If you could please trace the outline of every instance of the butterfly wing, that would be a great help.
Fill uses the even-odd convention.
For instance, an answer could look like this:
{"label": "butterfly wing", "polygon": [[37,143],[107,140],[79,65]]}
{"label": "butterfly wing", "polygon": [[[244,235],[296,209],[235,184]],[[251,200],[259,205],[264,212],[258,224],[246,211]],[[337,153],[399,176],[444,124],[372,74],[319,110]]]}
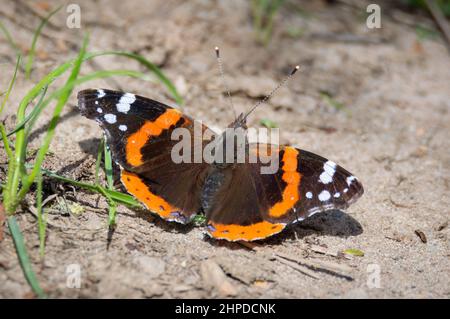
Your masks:
{"label": "butterfly wing", "polygon": [[132,94],[103,89],[95,90],[90,89],[79,92],[78,97],[78,102],[82,115],[97,121],[104,131],[114,159],[121,168],[121,180],[127,190],[139,200],[150,210],[165,219],[185,223],[196,213],[200,210],[200,194],[202,181],[206,171],[207,165],[203,163],[176,163],[172,158],[172,151],[178,141],[171,139],[172,134],[176,128],[182,128],[188,131],[191,138],[190,148],[192,152],[197,138],[201,148],[207,141],[193,133],[195,124],[200,126],[203,132],[208,131],[207,127],[200,124],[178,110],[153,100]]}
{"label": "butterfly wing", "polygon": [[[209,222],[208,227],[209,234],[213,237],[232,241],[243,240],[249,241],[266,238],[283,230],[288,224],[301,220],[316,213],[332,209],[344,209],[357,200],[363,193],[363,188],[360,182],[349,172],[332,162],[315,154],[288,146],[278,148],[274,151],[278,156],[273,158],[279,162],[278,170],[272,174],[261,174],[262,162],[237,164],[232,168],[227,168],[226,176],[211,206],[206,213]],[[255,144],[249,144],[250,152],[258,152],[259,146]]]}
{"label": "butterfly wing", "polygon": [[316,213],[327,210],[336,209],[344,210],[359,199],[363,195],[364,191],[362,184],[354,175],[340,166],[333,162],[313,153],[303,150],[298,150],[298,171],[301,176],[299,195],[303,200],[297,203],[296,208],[300,211],[297,220],[301,220]]}

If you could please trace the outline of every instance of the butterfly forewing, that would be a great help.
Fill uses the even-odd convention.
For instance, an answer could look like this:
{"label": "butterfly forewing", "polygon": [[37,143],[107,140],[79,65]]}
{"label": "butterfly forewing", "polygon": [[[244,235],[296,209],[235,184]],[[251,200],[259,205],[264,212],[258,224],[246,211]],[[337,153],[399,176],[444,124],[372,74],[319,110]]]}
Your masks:
{"label": "butterfly forewing", "polygon": [[[199,191],[198,180],[202,180],[206,167],[204,163],[173,163],[171,156],[171,151],[176,142],[171,139],[171,134],[175,128],[185,128],[192,131],[194,126],[194,121],[179,111],[156,101],[132,94],[102,89],[94,90],[90,89],[79,92],[78,97],[81,113],[88,118],[96,120],[104,130],[108,144],[115,160],[122,168],[121,179],[126,189],[143,203],[148,209],[166,219],[184,223],[200,210]],[[175,176],[181,179],[174,182]],[[204,131],[208,129],[200,125]],[[192,138],[198,135],[191,134]]]}
{"label": "butterfly forewing", "polygon": [[[171,108],[159,102],[133,94],[103,89],[94,90],[90,89],[78,92],[78,104],[82,114],[88,118],[96,120],[104,130],[109,145],[113,153],[116,162],[125,168],[132,169],[134,165],[127,162],[126,155],[126,148],[127,138],[141,129],[147,121],[153,122]],[[153,142],[161,140],[162,136],[155,136]],[[182,123],[174,123],[174,125],[179,125]]]}
{"label": "butterfly forewing", "polygon": [[297,203],[298,216],[300,220],[318,212],[334,209],[346,209],[349,205],[357,200],[364,192],[362,185],[355,176],[340,166],[333,162],[313,153],[302,150],[298,150],[298,171],[301,175],[301,180],[299,190],[301,200]]}

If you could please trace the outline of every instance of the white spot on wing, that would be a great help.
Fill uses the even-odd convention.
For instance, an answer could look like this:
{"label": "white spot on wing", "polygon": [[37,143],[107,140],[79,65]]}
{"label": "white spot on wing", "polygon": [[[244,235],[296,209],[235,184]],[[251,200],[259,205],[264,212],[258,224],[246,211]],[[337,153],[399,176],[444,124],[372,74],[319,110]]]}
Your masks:
{"label": "white spot on wing", "polygon": [[136,98],[134,94],[129,93],[125,93],[120,99],[119,101],[116,105],[118,111],[123,113],[127,113],[130,109],[131,108],[131,104],[135,102]]}
{"label": "white spot on wing", "polygon": [[98,93],[97,97],[100,98],[104,97],[106,94],[104,91],[105,90],[100,89],[96,91],[98,92]]}
{"label": "white spot on wing", "polygon": [[320,176],[320,180],[323,184],[327,184],[332,182],[332,176],[331,176],[325,171],[323,172],[322,172]]}
{"label": "white spot on wing", "polygon": [[348,188],[345,188],[344,191],[344,193],[347,193],[348,192]]}
{"label": "white spot on wing", "polygon": [[320,180],[323,184],[327,184],[332,182],[333,181],[333,177],[336,171],[336,163],[335,163],[331,161],[326,161],[328,162],[325,162],[323,167],[324,171],[322,172],[320,176]]}
{"label": "white spot on wing", "polygon": [[318,197],[320,201],[324,202],[325,201],[329,200],[331,196],[329,192],[327,190],[323,190],[319,195]]}
{"label": "white spot on wing", "polygon": [[335,163],[332,161],[327,161],[324,165],[324,171],[326,171],[329,175],[333,176],[336,170],[336,163]]}
{"label": "white spot on wing", "polygon": [[313,197],[313,196],[311,192],[307,192],[306,195],[307,198],[310,199]]}
{"label": "white spot on wing", "polygon": [[124,103],[131,104],[135,102],[136,100],[136,98],[134,94],[130,93],[126,93],[121,97],[120,102],[120,103]]}
{"label": "white spot on wing", "polygon": [[127,129],[127,126],[125,125],[119,125],[119,130],[124,131],[128,130]]}
{"label": "white spot on wing", "polygon": [[116,123],[117,120],[116,115],[112,114],[105,114],[104,117],[107,123],[112,124]]}
{"label": "white spot on wing", "polygon": [[347,185],[350,186],[353,180],[356,180],[356,177],[354,176],[350,176],[346,178]]}
{"label": "white spot on wing", "polygon": [[104,112],[103,111],[101,108],[97,108],[97,112],[100,113]]}
{"label": "white spot on wing", "polygon": [[118,111],[123,113],[127,113],[130,109],[130,104],[118,103],[116,106]]}
{"label": "white spot on wing", "polygon": [[100,103],[96,100],[95,103],[97,105]]}
{"label": "white spot on wing", "polygon": [[334,194],[335,199],[336,198],[339,198],[341,194],[338,192]]}

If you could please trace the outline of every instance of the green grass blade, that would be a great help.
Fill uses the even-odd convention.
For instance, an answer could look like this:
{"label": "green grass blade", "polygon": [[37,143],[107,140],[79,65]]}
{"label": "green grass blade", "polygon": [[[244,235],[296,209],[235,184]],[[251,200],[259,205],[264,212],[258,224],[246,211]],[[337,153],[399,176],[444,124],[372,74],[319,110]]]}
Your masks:
{"label": "green grass blade", "polygon": [[[150,71],[155,73],[157,76],[172,94],[177,103],[182,104],[182,99],[172,82],[160,71],[160,69],[140,55],[119,51],[102,51],[104,52],[86,53],[84,61],[103,56],[112,55],[124,56],[133,59],[142,64]],[[67,71],[76,60],[71,60],[59,66],[47,75],[36,85],[32,88],[22,100],[19,106],[18,115],[18,120],[23,121],[25,117],[25,110],[28,105],[40,92],[44,87],[48,86],[57,78]],[[116,71],[118,75],[121,72],[125,73],[129,72],[129,76],[142,77],[142,72],[130,71],[123,70],[121,71]],[[92,75],[92,79],[94,78],[109,77],[107,73],[113,71],[99,71],[97,76]],[[103,73],[103,75],[99,74]]]}
{"label": "green grass blade", "polygon": [[32,268],[31,264],[26,248],[22,234],[14,216],[9,216],[7,219],[8,226],[15,245],[16,250],[19,260],[22,269],[26,279],[34,292],[39,298],[45,298],[46,296],[44,292],[40,286],[35,274]]}
{"label": "green grass blade", "polygon": [[99,178],[100,166],[102,158],[104,145],[104,139],[101,139],[100,143],[98,147],[97,157],[95,169],[95,179],[94,183],[97,185],[101,185],[99,183]]}
{"label": "green grass blade", "polygon": [[132,208],[142,208],[142,206],[133,196],[126,194],[113,190],[105,189],[105,191],[110,197],[112,199],[117,202],[121,204],[123,204]]}
{"label": "green grass blade", "polygon": [[19,54],[17,57],[17,60],[14,72],[13,77],[11,80],[0,107],[0,115],[1,115],[7,102],[9,98],[10,93],[15,82],[18,68],[20,64],[21,57]]}
{"label": "green grass blade", "polygon": [[[114,52],[86,53],[87,36],[77,58],[60,65],[37,83],[21,100],[17,113],[18,126],[14,132],[17,136],[14,152],[9,147],[4,127],[2,131],[2,136],[8,155],[12,157],[8,164],[8,175],[6,185],[2,185],[2,192],[11,233],[13,238],[20,263],[26,278],[35,293],[40,297],[46,296],[40,287],[32,268],[20,230],[13,215],[18,204],[24,197],[37,178],[38,189],[37,195],[38,218],[41,256],[44,252],[45,246],[45,233],[46,227],[42,209],[42,171],[41,166],[46,155],[54,135],[55,129],[62,111],[75,86],[79,84],[78,76],[82,62],[103,55],[113,55],[124,56],[135,60],[142,64],[155,75],[167,88],[174,97],[178,104],[182,104],[182,100],[171,81],[153,64],[140,55],[124,52]],[[41,112],[52,99],[58,99],[45,137],[29,175],[25,176],[25,157],[28,133]],[[116,202],[133,207],[142,207],[140,203],[131,196],[113,190],[112,182],[108,182],[108,189],[97,185],[92,185],[75,181],[61,177],[52,177],[101,194],[107,198],[110,206],[110,225],[114,224]],[[46,99],[43,91],[70,68],[72,68],[71,74],[63,87],[53,92],[52,96]],[[37,39],[46,21],[36,30],[26,69],[27,77],[30,75]],[[111,76],[114,71],[103,71],[103,73],[92,74],[82,78],[83,82],[91,79]],[[39,94],[43,95],[30,116],[26,116],[27,107]],[[142,73],[120,70],[115,72],[130,75],[141,76]],[[14,83],[17,71],[20,64],[20,59],[18,59],[15,74],[12,83]],[[53,13],[43,20],[47,21]],[[6,103],[2,102],[1,111]],[[5,100],[10,93],[6,92]],[[113,166],[105,163],[105,167]]]}
{"label": "green grass blade", "polygon": [[285,1],[286,0],[253,0],[252,3],[253,27],[255,31],[258,41],[266,46],[269,42],[272,34],[274,18],[278,11]]}
{"label": "green grass blade", "polygon": [[35,54],[36,44],[39,37],[44,27],[48,22],[48,20],[62,8],[62,5],[49,13],[41,22],[34,34],[31,47],[28,56],[27,62],[25,68],[25,70],[26,78],[29,79],[34,58]]}
{"label": "green grass blade", "polygon": [[[25,158],[26,146],[26,136],[23,128],[17,131],[15,144],[14,159],[9,161],[8,166],[7,184],[2,191],[5,207],[7,214],[11,214],[15,211],[17,200],[17,192],[20,181],[24,156]],[[68,70],[74,62],[72,59],[71,61],[64,63],[48,74],[31,89],[27,93],[20,102],[17,114],[17,120],[19,123],[25,119],[26,108],[33,99],[40,94],[41,90],[46,86],[50,85],[54,80]]]}
{"label": "green grass blade", "polygon": [[[89,191],[100,193],[98,189],[103,187],[97,185],[76,181],[59,175],[51,171],[42,168],[42,173],[51,178],[85,189]],[[126,194],[116,191],[112,190],[104,189],[105,193],[112,199],[118,203],[134,208],[138,208],[143,206],[135,199],[130,195]]]}
{"label": "green grass blade", "polygon": [[[38,102],[33,109],[31,113],[32,113],[36,110],[34,109],[39,110],[35,112],[38,113],[39,113],[40,106],[44,103],[44,99],[46,95],[48,89],[48,85],[43,88],[43,91],[40,98]],[[30,122],[26,130],[25,131],[26,140],[28,141],[29,136],[32,128],[35,122],[37,121],[38,117],[39,116],[32,116],[34,115],[30,116]]]}
{"label": "green grass blade", "polygon": [[[105,163],[104,161],[105,167],[105,172],[107,183],[108,190],[114,190],[113,180],[113,176],[112,159],[110,150],[107,145],[106,141],[104,141],[103,146],[104,144]],[[109,205],[109,211],[108,224],[110,228],[114,227],[116,224],[115,217],[116,219],[116,206],[114,202],[112,202],[114,203]]]}
{"label": "green grass blade", "polygon": [[157,66],[146,59],[143,56],[132,53],[126,52],[117,51],[113,51],[108,53],[110,53],[123,56],[134,59],[143,65],[149,70],[153,72],[157,77],[166,87],[179,105],[183,104],[183,100],[176,89],[174,85],[164,74]]}
{"label": "green grass blade", "polygon": [[320,95],[325,102],[329,105],[336,109],[338,111],[344,110],[347,114],[348,115],[350,115],[350,111],[348,110],[344,104],[338,101],[334,98],[331,95],[331,94],[325,91],[321,91],[320,94]]}
{"label": "green grass blade", "polygon": [[37,209],[38,223],[39,245],[39,250],[41,258],[43,258],[45,254],[46,227],[46,218],[43,213],[43,209],[42,205],[43,199],[43,182],[42,173],[40,172],[36,179],[37,183],[37,196],[36,201]]}
{"label": "green grass blade", "polygon": [[[23,185],[18,194],[15,205],[24,198],[25,195],[28,191],[36,176],[39,172],[41,168],[42,163],[45,157],[54,134],[56,126],[63,108],[66,104],[66,103],[72,92],[73,88],[72,86],[71,88],[65,91],[60,95],[54,110],[53,116],[49,124],[49,127],[43,143],[40,148],[38,152],[34,166],[27,179],[23,181]],[[84,56],[86,52],[86,47],[88,42],[88,38],[89,37],[85,36],[82,47],[80,50],[78,57],[74,64],[72,71],[65,85],[71,84],[75,81],[79,73]]]}
{"label": "green grass blade", "polygon": [[105,164],[105,170],[108,188],[112,190],[113,188],[113,176],[112,159],[111,152],[106,143],[106,141],[104,141],[103,146],[104,144]]}
{"label": "green grass blade", "polygon": [[[17,132],[25,126],[29,121],[30,123],[27,129],[29,132],[33,126],[35,121],[41,113],[50,103],[54,99],[58,99],[61,94],[70,89],[76,86],[81,84],[92,80],[110,77],[115,76],[128,76],[138,78],[142,78],[146,76],[145,74],[140,72],[129,70],[112,70],[108,71],[101,71],[93,72],[89,74],[79,78],[75,81],[55,91],[44,101],[42,95],[41,99],[38,103],[28,115],[7,135],[9,136]],[[47,88],[45,86],[44,90]]]}
{"label": "green grass blade", "polygon": [[[107,155],[106,150],[107,148],[105,139],[102,139],[99,145],[98,150],[96,165],[95,176],[95,184],[97,187],[97,191],[98,191],[104,196],[107,198],[108,205],[109,209],[109,213],[108,224],[110,228],[114,226],[115,215],[116,211],[116,205],[114,201],[109,195],[106,191],[106,189],[100,185],[99,180],[99,176],[100,166],[102,158],[103,153],[105,153],[105,158]],[[106,158],[105,161],[105,169],[107,177],[108,177],[108,169],[106,168],[107,164],[106,163]],[[113,216],[113,219],[111,219],[111,216]]]}
{"label": "green grass blade", "polygon": [[[18,203],[16,193],[17,193],[21,175],[21,170],[15,168],[23,166],[21,162],[24,158],[25,147],[26,143],[26,136],[23,127],[16,132],[16,140],[15,145],[14,160],[9,161],[8,170],[7,184],[3,189],[5,208],[8,214],[12,214],[15,210],[17,203]],[[35,97],[39,95],[41,91],[45,86],[49,86],[53,81],[67,71],[77,60],[71,60],[59,66],[39,81],[24,97],[20,102],[17,114],[17,120],[20,124],[26,117],[26,110],[29,104]],[[117,51],[105,51],[94,53],[86,53],[83,61],[102,56],[113,55],[124,56],[135,60],[145,65],[151,71],[155,70],[157,75],[160,74],[160,79],[167,87],[177,101],[181,104],[182,101],[174,86],[162,73],[157,67],[141,56],[125,52]],[[22,191],[30,187],[28,184]],[[68,90],[63,88],[64,94]],[[19,195],[23,196],[24,192]],[[72,82],[70,85],[74,85]]]}
{"label": "green grass blade", "polygon": [[[23,128],[16,132],[16,137],[14,159],[9,161],[8,166],[8,171],[7,184],[2,193],[3,193],[5,208],[8,214],[14,214],[17,203],[17,193],[21,175],[21,170],[15,168],[23,166],[22,161],[24,157],[26,138],[24,130]],[[65,72],[72,65],[73,61],[70,61],[58,67],[47,75],[27,93],[20,103],[17,114],[17,120],[19,123],[25,119],[25,115],[26,109],[29,104],[40,92],[43,88],[51,83],[59,76]]]}
{"label": "green grass blade", "polygon": [[7,41],[14,50],[18,56],[19,55],[21,54],[21,51],[13,39],[11,35],[7,29],[1,21],[0,22],[0,29],[5,36]]}
{"label": "green grass blade", "polygon": [[[140,55],[119,51],[102,51],[104,52],[86,53],[84,61],[103,56],[112,55],[124,56],[133,59],[142,64],[150,71],[155,73],[162,83],[165,84],[170,93],[171,93],[178,104],[182,104],[183,101],[172,82],[160,71],[160,69]],[[28,105],[35,97],[39,95],[42,89],[49,85],[57,78],[67,71],[71,67],[75,60],[71,60],[59,66],[47,75],[36,85],[32,88],[22,100],[19,106],[18,115],[18,120],[22,125],[25,118],[25,112]],[[140,78],[144,77],[143,73],[134,71],[124,70],[117,70],[115,71],[103,71],[93,72],[90,79],[101,78],[105,78],[111,76],[110,72],[116,72],[116,75],[128,75],[134,77]],[[16,147],[18,142],[22,143],[23,138],[20,133],[16,142]],[[82,81],[76,83],[80,84],[89,80],[88,75]],[[20,131],[17,126],[15,132]]]}
{"label": "green grass blade", "polygon": [[27,122],[33,119],[37,119],[37,114],[44,100],[48,87],[47,85],[45,88],[44,86],[43,92],[39,101],[33,109],[26,117],[23,121],[16,125],[15,129],[8,133],[7,135],[8,137],[14,134],[19,130],[23,128]]}
{"label": "green grass blade", "polygon": [[12,160],[13,156],[9,143],[10,143],[7,137],[6,131],[4,126],[1,122],[0,124],[0,131],[4,145],[5,150],[8,158],[8,160]]}

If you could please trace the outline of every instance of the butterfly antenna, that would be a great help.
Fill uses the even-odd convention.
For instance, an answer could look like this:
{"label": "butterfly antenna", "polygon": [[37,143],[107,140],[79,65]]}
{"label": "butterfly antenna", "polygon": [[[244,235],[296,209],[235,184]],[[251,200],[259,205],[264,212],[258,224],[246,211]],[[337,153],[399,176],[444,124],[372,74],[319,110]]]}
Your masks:
{"label": "butterfly antenna", "polygon": [[225,80],[222,62],[220,55],[219,47],[216,46],[215,48],[216,56],[217,61],[223,86],[224,86],[227,93],[228,99],[229,99],[231,108],[232,108],[235,119],[237,118],[236,110],[232,101],[232,99],[230,91]]}
{"label": "butterfly antenna", "polygon": [[254,105],[245,115],[242,119],[246,120],[249,114],[250,114],[258,107],[262,104],[267,102],[281,87],[285,86],[292,76],[301,68],[298,64],[290,73],[290,74],[283,79],[272,91],[261,100]]}

